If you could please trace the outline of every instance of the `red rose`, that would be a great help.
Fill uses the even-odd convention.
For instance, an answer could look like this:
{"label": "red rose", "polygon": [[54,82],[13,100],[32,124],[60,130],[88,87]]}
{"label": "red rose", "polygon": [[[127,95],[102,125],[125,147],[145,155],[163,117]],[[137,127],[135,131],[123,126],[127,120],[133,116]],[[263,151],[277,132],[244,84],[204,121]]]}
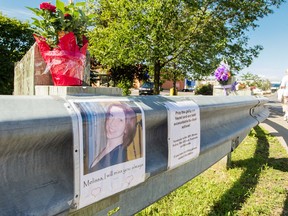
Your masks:
{"label": "red rose", "polygon": [[55,13],[56,11],[56,6],[53,5],[48,2],[44,2],[40,4],[40,9],[47,10]]}

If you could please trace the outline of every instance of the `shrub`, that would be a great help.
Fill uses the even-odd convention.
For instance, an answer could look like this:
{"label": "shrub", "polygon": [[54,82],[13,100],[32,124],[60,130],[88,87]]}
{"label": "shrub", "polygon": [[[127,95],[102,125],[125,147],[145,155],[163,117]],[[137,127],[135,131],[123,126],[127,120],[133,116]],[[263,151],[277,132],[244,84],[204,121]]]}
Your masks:
{"label": "shrub", "polygon": [[211,84],[200,84],[202,85],[198,85],[195,90],[195,95],[213,95],[213,85]]}
{"label": "shrub", "polygon": [[132,82],[127,79],[123,79],[117,84],[117,88],[118,87],[122,89],[122,96],[127,96],[131,94],[130,88],[132,87]]}
{"label": "shrub", "polygon": [[246,84],[244,83],[239,83],[238,86],[238,90],[242,90],[247,88]]}

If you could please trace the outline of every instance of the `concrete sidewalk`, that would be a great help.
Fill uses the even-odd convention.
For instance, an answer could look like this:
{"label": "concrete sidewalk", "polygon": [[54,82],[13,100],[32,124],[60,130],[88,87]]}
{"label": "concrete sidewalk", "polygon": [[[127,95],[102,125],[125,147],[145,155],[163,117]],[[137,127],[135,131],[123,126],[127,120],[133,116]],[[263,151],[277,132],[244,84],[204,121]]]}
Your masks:
{"label": "concrete sidewalk", "polygon": [[270,134],[278,138],[279,141],[286,150],[288,153],[288,123],[283,119],[284,115],[282,108],[281,103],[277,101],[277,96],[278,95],[274,94],[268,97],[269,101],[267,104],[268,108],[269,106],[270,114],[269,116],[264,122],[260,123],[260,126],[267,130]]}

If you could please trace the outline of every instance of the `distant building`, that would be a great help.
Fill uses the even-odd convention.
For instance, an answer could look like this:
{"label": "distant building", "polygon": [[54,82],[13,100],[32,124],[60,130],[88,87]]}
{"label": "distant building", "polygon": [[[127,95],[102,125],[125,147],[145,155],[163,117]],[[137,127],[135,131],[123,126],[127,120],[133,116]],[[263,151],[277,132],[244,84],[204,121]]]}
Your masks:
{"label": "distant building", "polygon": [[[173,88],[173,81],[167,80],[162,84],[162,88],[165,90],[170,90],[168,89]],[[183,80],[179,81],[177,81],[176,83],[176,87],[179,91],[180,90],[184,89],[184,85],[185,85]]]}
{"label": "distant building", "polygon": [[[184,79],[184,80],[177,81],[176,84],[176,88],[180,91],[193,91],[195,88],[196,82],[193,80]],[[162,85],[162,87],[164,90],[168,90],[172,88],[173,88],[173,81],[170,81],[169,80],[165,81]]]}

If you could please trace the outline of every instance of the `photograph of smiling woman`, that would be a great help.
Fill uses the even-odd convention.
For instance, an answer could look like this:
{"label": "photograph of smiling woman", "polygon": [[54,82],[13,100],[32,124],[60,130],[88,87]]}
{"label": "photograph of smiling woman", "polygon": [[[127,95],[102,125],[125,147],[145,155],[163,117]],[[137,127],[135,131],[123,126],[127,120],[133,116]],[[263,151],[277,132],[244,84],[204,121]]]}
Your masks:
{"label": "photograph of smiling woman", "polygon": [[110,103],[107,108],[106,115],[105,124],[106,144],[102,151],[97,155],[93,161],[90,167],[90,172],[102,169],[117,164],[122,163],[128,160],[127,152],[127,148],[132,144],[136,133],[137,127],[137,116],[134,110],[126,103]]}
{"label": "photograph of smiling woman", "polygon": [[97,155],[103,150],[106,145],[105,126],[106,111],[103,106],[99,103],[86,101],[84,102],[75,102],[75,105],[79,111],[81,115],[82,124],[83,130],[82,134],[83,150],[83,168],[84,176],[90,172],[90,167],[92,163],[95,158],[95,155]]}

